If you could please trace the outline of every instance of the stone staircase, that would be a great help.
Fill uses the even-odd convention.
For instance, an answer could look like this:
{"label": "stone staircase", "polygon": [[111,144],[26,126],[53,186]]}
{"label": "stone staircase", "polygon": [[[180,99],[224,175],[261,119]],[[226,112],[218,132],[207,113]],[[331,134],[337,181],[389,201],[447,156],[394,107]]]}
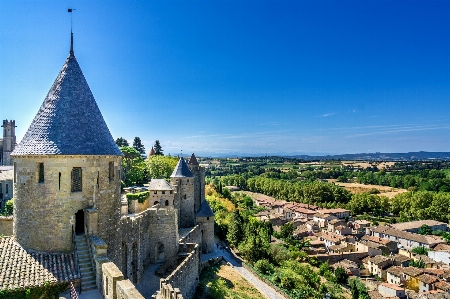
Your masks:
{"label": "stone staircase", "polygon": [[78,260],[78,264],[80,268],[81,276],[81,290],[82,292],[98,288],[96,287],[96,278],[94,270],[92,264],[92,259],[91,252],[89,248],[87,240],[85,235],[75,235],[75,240],[77,248]]}

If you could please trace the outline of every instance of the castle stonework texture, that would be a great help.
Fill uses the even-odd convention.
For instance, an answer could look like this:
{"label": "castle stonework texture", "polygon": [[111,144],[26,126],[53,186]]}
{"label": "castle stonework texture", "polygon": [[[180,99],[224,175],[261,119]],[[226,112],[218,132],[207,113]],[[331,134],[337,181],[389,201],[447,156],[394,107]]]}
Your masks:
{"label": "castle stonework texture", "polygon": [[[170,178],[170,183],[164,180],[151,180],[148,189],[150,194],[144,202],[129,201],[121,191],[122,154],[113,139],[74,55],[72,37],[71,52],[21,142],[8,157],[14,158],[14,187],[15,197],[13,223],[13,237],[9,242],[23,248],[25,257],[31,254],[56,255],[62,266],[51,269],[64,269],[64,263],[75,263],[75,273],[61,277],[80,285],[83,290],[98,288],[105,298],[142,298],[133,285],[142,281],[144,272],[152,264],[160,263],[158,271],[162,276],[161,289],[152,298],[164,299],[173,298],[173,290],[177,290],[177,298],[191,298],[198,282],[201,254],[214,251],[214,215],[204,197],[205,168],[200,167],[194,153],[188,162],[181,157]],[[14,133],[14,121],[6,123],[6,127]]]}
{"label": "castle stonework texture", "polygon": [[7,121],[9,120],[3,120],[2,129],[3,127],[3,137],[0,141],[0,165],[13,165],[13,159],[11,158],[11,154],[13,151],[15,147],[16,143],[15,128],[16,128],[15,124],[15,120]]}

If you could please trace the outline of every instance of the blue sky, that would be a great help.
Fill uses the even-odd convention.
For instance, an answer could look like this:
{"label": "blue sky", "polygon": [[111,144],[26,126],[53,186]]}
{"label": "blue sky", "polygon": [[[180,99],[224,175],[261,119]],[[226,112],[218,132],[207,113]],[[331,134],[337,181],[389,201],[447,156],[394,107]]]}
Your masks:
{"label": "blue sky", "polygon": [[166,153],[228,154],[241,153],[264,154],[329,154],[375,152],[450,151],[450,1],[217,1],[213,0],[197,1],[22,1],[0,0],[0,118],[16,120],[18,140],[22,138],[68,55],[70,43],[70,15],[66,8],[75,8],[73,15],[75,54],[114,138],[123,137],[130,141],[138,135],[148,150],[158,138]]}

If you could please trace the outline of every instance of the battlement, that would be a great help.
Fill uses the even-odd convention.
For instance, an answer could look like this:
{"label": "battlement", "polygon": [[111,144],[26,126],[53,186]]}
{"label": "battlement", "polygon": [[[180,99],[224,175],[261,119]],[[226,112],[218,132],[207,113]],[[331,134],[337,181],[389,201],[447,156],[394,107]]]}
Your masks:
{"label": "battlement", "polygon": [[187,253],[186,257],[172,273],[165,279],[160,280],[160,290],[154,298],[163,299],[169,299],[192,298],[195,292],[199,277],[200,248],[198,244],[192,243],[180,244],[180,254]]}
{"label": "battlement", "polygon": [[3,120],[3,124],[2,127],[5,127],[10,126],[15,128],[16,127],[15,124],[15,120],[7,121],[9,120]]}

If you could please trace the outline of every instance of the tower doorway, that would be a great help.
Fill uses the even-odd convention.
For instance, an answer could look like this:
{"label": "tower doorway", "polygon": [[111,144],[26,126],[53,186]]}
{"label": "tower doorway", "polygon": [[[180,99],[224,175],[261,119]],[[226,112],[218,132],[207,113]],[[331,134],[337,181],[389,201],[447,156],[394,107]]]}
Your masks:
{"label": "tower doorway", "polygon": [[82,234],[84,234],[84,212],[83,210],[79,210],[75,215],[75,232],[77,235]]}

